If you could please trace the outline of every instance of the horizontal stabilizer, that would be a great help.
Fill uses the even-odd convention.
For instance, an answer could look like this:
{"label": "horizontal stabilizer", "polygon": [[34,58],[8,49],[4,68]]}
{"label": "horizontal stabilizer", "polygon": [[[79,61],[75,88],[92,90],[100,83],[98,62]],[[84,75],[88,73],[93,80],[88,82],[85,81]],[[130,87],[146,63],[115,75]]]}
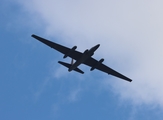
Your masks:
{"label": "horizontal stabilizer", "polygon": [[[58,61],[58,63],[68,68],[72,67],[71,66],[71,64],[60,61]],[[84,74],[84,72],[78,68],[76,68],[73,70],[82,74]]]}

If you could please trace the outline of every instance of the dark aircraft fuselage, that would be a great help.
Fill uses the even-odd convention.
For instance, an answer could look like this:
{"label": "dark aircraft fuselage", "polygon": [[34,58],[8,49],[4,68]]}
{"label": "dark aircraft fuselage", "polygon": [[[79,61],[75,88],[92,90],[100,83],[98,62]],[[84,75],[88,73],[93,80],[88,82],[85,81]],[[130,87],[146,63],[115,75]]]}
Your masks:
{"label": "dark aircraft fuselage", "polygon": [[93,47],[89,50],[86,50],[83,54],[81,58],[79,59],[73,64],[72,65],[68,70],[69,71],[71,71],[75,69],[76,68],[86,60],[93,55],[95,51],[99,48],[100,44],[97,44],[97,45]]}

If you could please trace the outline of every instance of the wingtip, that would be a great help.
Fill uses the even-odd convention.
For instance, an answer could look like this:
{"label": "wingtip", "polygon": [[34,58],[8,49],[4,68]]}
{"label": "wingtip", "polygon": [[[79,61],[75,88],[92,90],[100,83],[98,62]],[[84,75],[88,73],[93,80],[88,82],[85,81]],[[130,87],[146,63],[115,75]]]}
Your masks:
{"label": "wingtip", "polygon": [[131,79],[127,79],[127,81],[132,82],[132,80]]}
{"label": "wingtip", "polygon": [[133,81],[129,78],[121,78],[129,82],[131,82]]}
{"label": "wingtip", "polygon": [[31,37],[35,37],[37,35],[33,34],[32,33]]}

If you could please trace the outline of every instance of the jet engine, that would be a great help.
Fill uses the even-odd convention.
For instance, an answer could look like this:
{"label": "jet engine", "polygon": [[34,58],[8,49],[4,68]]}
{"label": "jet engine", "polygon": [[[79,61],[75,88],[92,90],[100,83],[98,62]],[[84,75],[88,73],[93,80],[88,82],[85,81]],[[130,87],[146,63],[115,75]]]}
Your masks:
{"label": "jet engine", "polygon": [[103,64],[101,63],[105,60],[103,58],[101,59],[97,62],[98,63],[93,66],[91,66],[93,67],[89,70],[92,71],[101,64]]}
{"label": "jet engine", "polygon": [[71,47],[73,48],[71,49],[65,54],[63,58],[69,57],[68,56],[72,53],[70,52],[76,51],[74,50],[78,47],[77,46],[73,46],[75,47]]}

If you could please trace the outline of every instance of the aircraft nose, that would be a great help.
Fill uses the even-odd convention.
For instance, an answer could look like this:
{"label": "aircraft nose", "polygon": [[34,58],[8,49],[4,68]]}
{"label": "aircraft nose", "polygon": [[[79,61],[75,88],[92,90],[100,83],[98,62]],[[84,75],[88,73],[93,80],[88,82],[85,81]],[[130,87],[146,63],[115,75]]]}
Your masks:
{"label": "aircraft nose", "polygon": [[99,44],[97,44],[96,47],[97,48],[101,45]]}
{"label": "aircraft nose", "polygon": [[94,48],[94,51],[98,49],[100,45],[101,44],[98,44],[92,48]]}

